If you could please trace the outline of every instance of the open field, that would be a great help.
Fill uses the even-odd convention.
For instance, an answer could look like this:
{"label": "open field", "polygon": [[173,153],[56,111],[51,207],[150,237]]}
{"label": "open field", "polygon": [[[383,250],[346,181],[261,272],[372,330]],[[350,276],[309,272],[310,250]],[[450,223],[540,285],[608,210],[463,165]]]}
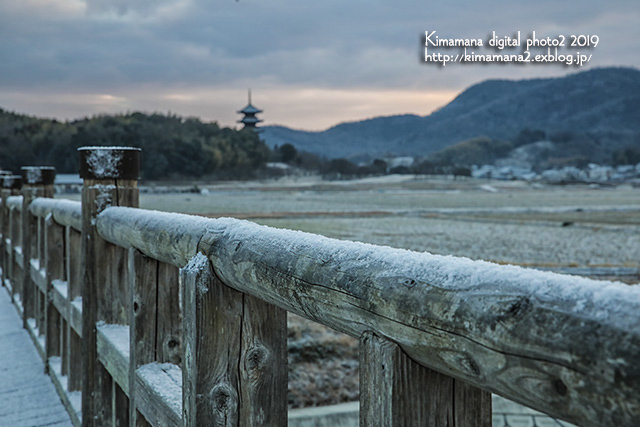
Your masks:
{"label": "open field", "polygon": [[440,254],[461,256],[498,262],[532,266],[580,266],[637,267],[640,260],[640,189],[627,186],[597,188],[586,186],[533,186],[523,182],[434,179],[421,177],[390,176],[352,181],[288,180],[200,186],[202,193],[146,194],[141,195],[141,206],[148,209],[175,211],[214,217],[225,216],[244,218],[270,226],[297,229],[341,239],[354,240]]}

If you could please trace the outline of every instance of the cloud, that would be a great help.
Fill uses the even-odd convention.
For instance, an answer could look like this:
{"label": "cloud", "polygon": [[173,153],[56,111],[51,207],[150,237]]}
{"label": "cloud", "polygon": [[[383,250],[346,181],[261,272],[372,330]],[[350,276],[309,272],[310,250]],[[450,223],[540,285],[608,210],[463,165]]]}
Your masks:
{"label": "cloud", "polygon": [[[0,3],[0,93],[22,96],[26,112],[43,109],[26,101],[40,94],[79,94],[78,102],[71,96],[61,97],[76,107],[51,106],[49,116],[93,106],[82,97],[88,94],[131,94],[120,105],[145,105],[154,98],[159,111],[165,110],[163,102],[192,111],[187,100],[199,91],[213,94],[223,90],[243,93],[247,87],[288,96],[306,89],[334,98],[336,105],[350,105],[345,117],[372,111],[356,94],[365,92],[389,96],[411,91],[420,94],[460,91],[472,84],[488,78],[525,78],[563,75],[577,70],[556,65],[536,66],[448,66],[444,68],[422,62],[422,36],[427,29],[452,37],[487,37],[493,30],[504,34],[537,32],[546,35],[577,33],[599,34],[602,43],[591,51],[593,59],[590,65],[621,65],[640,66],[640,59],[636,54],[640,37],[640,8],[635,1],[624,0],[611,4],[594,1],[558,3],[550,0],[506,6],[494,0],[479,3],[467,1],[436,4],[415,0],[401,0],[392,3],[375,0],[304,2],[289,0],[254,1],[250,0],[212,2],[203,0],[26,0]],[[380,114],[389,114],[388,105],[398,105],[391,97],[384,101],[378,98]],[[327,109],[319,109],[315,119],[319,123],[330,113]],[[339,94],[354,96],[353,102]],[[0,97],[0,106],[6,107],[6,101]]]}

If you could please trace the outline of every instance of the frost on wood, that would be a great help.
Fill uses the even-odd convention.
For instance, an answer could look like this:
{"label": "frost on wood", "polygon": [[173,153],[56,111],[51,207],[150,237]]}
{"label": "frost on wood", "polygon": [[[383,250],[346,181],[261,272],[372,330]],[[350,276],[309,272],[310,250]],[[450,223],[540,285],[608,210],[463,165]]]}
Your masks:
{"label": "frost on wood", "polygon": [[68,295],[68,282],[63,280],[58,279],[54,279],[51,283],[53,288],[66,300]]}
{"label": "frost on wood", "polygon": [[91,187],[97,190],[97,194],[95,198],[95,203],[97,212],[101,212],[112,205],[112,191],[116,190],[117,187],[113,185],[95,185]]}
{"label": "frost on wood", "polygon": [[435,286],[449,290],[481,286],[508,284],[512,287],[530,291],[541,297],[557,296],[567,300],[577,300],[576,311],[584,307],[583,299],[588,297],[595,298],[600,308],[611,305],[610,298],[640,300],[640,286],[629,286],[618,282],[600,281],[513,266],[506,266],[484,261],[477,261],[461,257],[437,255],[363,243],[338,240],[298,231],[275,229],[240,220],[222,218],[211,221],[217,226],[208,228],[219,233],[216,240],[232,245],[247,245],[260,249],[262,253],[280,253],[299,254],[300,263],[312,261],[328,268],[335,268],[343,272],[356,269],[376,274],[378,278],[387,278],[386,282],[401,285],[408,289],[425,286]]}
{"label": "frost on wood", "polygon": [[108,324],[101,321],[96,324],[97,330],[100,332],[115,346],[119,353],[128,357],[130,353],[129,330],[129,325]]}
{"label": "frost on wood", "polygon": [[6,176],[2,176],[0,179],[3,188],[10,188],[14,186],[18,181],[21,177],[17,176],[8,175]]}
{"label": "frost on wood", "polygon": [[113,147],[92,147],[86,159],[87,164],[90,170],[96,178],[101,179],[116,177],[119,175],[119,167],[123,155],[121,151],[113,150]]}
{"label": "frost on wood", "polygon": [[23,198],[22,194],[17,196],[10,196],[6,198],[6,203],[8,207],[13,207],[19,210],[21,210],[23,202]]}
{"label": "frost on wood", "polygon": [[36,184],[42,181],[42,171],[40,167],[23,167],[23,170],[27,173],[25,174],[26,182],[29,184]]}
{"label": "frost on wood", "polygon": [[177,414],[182,414],[182,372],[179,366],[168,363],[160,363],[154,362],[140,367],[136,370],[136,374]]}
{"label": "frost on wood", "polygon": [[206,275],[198,274],[203,272],[207,269],[209,262],[208,258],[202,253],[198,252],[181,271],[192,275],[196,275],[196,290],[199,295],[203,295],[209,291],[207,284],[207,279]]}

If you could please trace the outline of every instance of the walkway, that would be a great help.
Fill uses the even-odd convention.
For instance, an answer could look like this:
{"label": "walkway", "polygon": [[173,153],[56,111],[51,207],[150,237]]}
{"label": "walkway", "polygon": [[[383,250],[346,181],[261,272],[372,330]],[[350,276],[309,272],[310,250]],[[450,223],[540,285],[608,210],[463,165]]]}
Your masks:
{"label": "walkway", "polygon": [[70,419],[59,397],[49,376],[44,374],[44,366],[27,331],[22,328],[22,322],[10,300],[5,288],[1,287],[0,292],[0,426],[15,427],[72,426]]}

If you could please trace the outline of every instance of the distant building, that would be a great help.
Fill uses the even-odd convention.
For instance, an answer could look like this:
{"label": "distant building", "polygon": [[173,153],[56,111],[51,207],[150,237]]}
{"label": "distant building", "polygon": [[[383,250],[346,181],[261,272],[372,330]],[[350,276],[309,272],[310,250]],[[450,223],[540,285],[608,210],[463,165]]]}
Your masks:
{"label": "distant building", "polygon": [[242,119],[237,121],[245,126],[242,128],[248,128],[255,129],[258,123],[264,121],[256,117],[256,114],[264,112],[263,111],[253,106],[251,102],[251,92],[249,89],[248,96],[248,105],[243,108],[243,109],[236,112],[244,115]]}

